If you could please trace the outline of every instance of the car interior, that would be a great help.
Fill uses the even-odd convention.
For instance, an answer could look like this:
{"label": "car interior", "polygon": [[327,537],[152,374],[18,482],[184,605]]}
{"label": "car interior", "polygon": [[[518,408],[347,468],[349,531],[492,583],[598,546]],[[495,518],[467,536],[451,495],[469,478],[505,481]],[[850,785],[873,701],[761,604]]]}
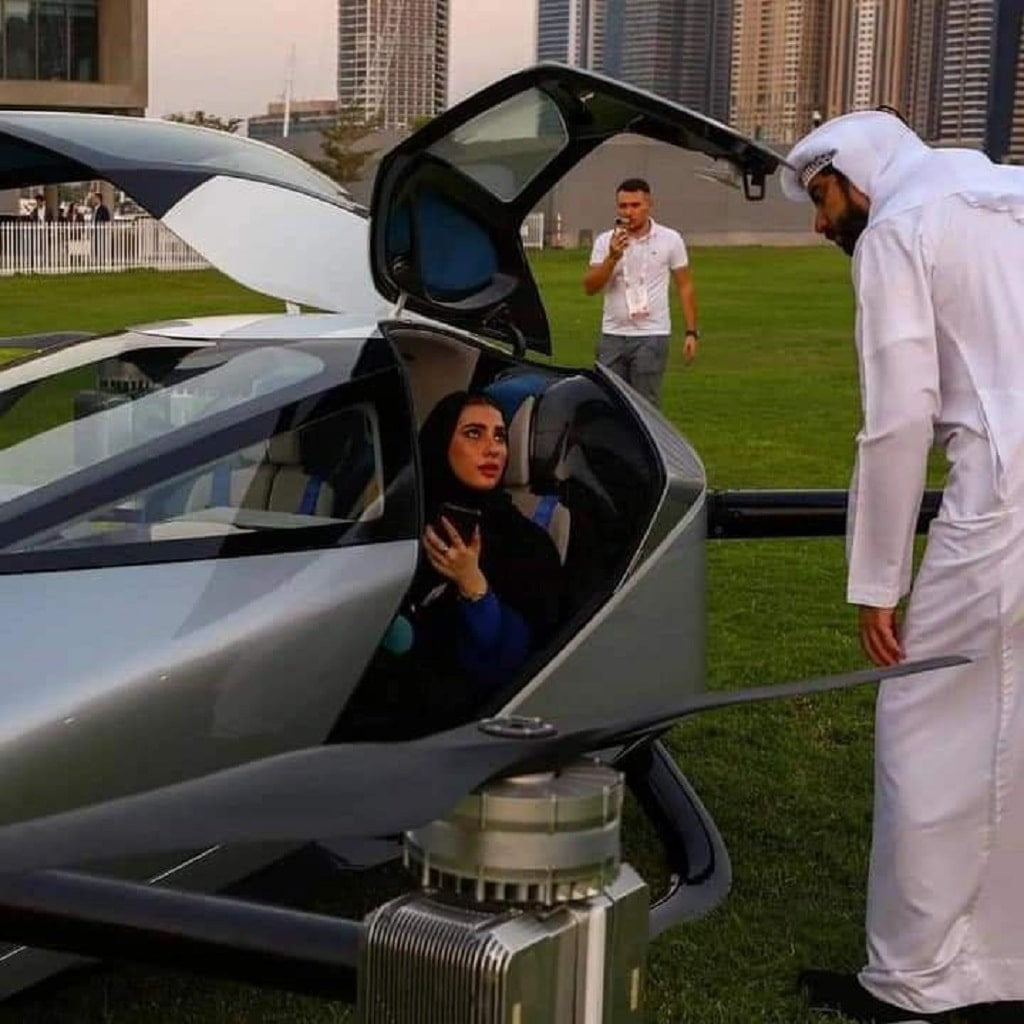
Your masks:
{"label": "car interior", "polygon": [[[644,431],[626,406],[589,374],[515,362],[494,350],[479,347],[438,330],[406,324],[384,328],[403,360],[417,424],[421,425],[435,404],[454,390],[485,392],[502,410],[508,425],[508,458],[504,485],[522,514],[547,529],[564,568],[564,596],[560,628],[545,648],[531,657],[507,688],[481,696],[482,706],[473,713],[485,714],[497,710],[573,635],[620,581],[657,507],[662,485],[661,470]],[[367,712],[377,728],[383,716],[388,735],[416,734],[415,723],[401,722],[401,704],[384,714],[371,697],[377,682],[372,663],[332,738],[354,739],[367,734],[359,721]]]}

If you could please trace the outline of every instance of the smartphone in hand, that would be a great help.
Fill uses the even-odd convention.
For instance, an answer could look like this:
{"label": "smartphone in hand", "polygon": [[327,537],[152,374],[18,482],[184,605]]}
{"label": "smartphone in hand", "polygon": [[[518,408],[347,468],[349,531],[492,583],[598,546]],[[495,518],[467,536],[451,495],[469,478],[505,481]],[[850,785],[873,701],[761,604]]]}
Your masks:
{"label": "smartphone in hand", "polygon": [[449,502],[443,502],[440,507],[438,521],[432,525],[436,533],[443,539],[447,539],[447,532],[441,522],[440,517],[447,519],[457,531],[463,542],[469,544],[472,540],[474,532],[481,519],[481,514],[478,509],[470,508]]}
{"label": "smartphone in hand", "polygon": [[613,240],[622,240],[624,243],[628,236],[628,232],[629,218],[621,216],[616,216],[614,222],[614,226],[612,234]]}

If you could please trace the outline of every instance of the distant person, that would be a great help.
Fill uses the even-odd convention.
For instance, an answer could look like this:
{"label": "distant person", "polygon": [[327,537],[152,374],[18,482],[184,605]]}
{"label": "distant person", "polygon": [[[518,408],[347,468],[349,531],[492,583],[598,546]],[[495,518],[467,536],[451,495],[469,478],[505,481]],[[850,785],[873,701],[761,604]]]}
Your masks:
{"label": "distant person", "polygon": [[[874,819],[867,901],[867,963],[859,975],[817,970],[801,976],[812,1006],[858,1021],[1024,1021],[1024,675],[1024,168],[997,166],[979,151],[930,148],[892,112],[860,111],[827,122],[796,144],[781,177],[787,195],[815,203],[815,229],[851,256],[856,308],[855,336],[863,414],[849,503],[847,600],[858,607],[861,646],[878,666],[949,654],[968,655],[971,663],[882,683],[876,705]],[[913,584],[914,537],[932,445],[941,447],[949,468],[940,506]],[[905,617],[897,608],[909,591]]]}
{"label": "distant person", "polygon": [[111,222],[111,214],[110,210],[103,201],[100,191],[91,191],[87,198],[87,204],[92,214],[92,223],[97,224],[105,224]]}
{"label": "distant person", "polygon": [[92,256],[94,261],[102,266],[109,264],[112,253],[110,230],[111,214],[109,209],[103,201],[100,191],[91,191],[86,198],[86,203],[91,213]]}
{"label": "distant person", "polygon": [[35,197],[34,219],[42,223],[53,221],[53,216],[52,211],[48,209],[44,193],[38,193]]}
{"label": "distant person", "polygon": [[598,361],[619,375],[653,404],[659,404],[662,379],[667,362],[672,332],[669,298],[669,280],[676,286],[685,322],[683,353],[687,365],[695,359],[699,337],[695,294],[686,247],[679,232],[656,223],[651,216],[652,202],[650,185],[641,178],[628,178],[616,190],[616,227],[599,235],[594,243],[583,285],[588,295],[604,292],[602,330],[597,353]]}

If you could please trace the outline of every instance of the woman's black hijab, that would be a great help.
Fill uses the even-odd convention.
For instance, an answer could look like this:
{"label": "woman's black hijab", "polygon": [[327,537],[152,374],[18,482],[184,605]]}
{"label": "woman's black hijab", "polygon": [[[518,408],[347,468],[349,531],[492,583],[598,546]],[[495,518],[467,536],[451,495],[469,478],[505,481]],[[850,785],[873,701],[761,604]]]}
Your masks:
{"label": "woman's black hijab", "polygon": [[[452,471],[448,454],[450,444],[463,409],[471,405],[485,405],[502,411],[490,398],[459,391],[448,395],[435,406],[420,430],[420,452],[425,501],[424,506],[425,524],[440,523],[440,506],[445,502],[476,509],[481,513],[480,526],[482,548],[480,566],[489,586],[501,602],[517,611],[530,625],[535,641],[543,640],[556,623],[559,611],[561,569],[556,549],[547,532],[520,513],[500,483],[491,490],[477,490],[462,483]],[[412,602],[417,603],[446,580],[431,567],[424,555],[411,591]]]}

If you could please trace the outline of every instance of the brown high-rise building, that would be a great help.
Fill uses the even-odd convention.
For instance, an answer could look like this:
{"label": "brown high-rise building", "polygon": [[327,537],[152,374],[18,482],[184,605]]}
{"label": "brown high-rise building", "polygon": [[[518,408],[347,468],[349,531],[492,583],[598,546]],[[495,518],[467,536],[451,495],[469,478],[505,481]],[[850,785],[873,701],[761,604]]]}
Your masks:
{"label": "brown high-rise building", "polygon": [[824,114],[826,96],[827,40],[830,4],[827,0],[735,0],[734,16],[730,123],[739,130],[754,137],[787,144],[794,142]]}
{"label": "brown high-rise building", "polygon": [[900,108],[903,102],[906,66],[908,17],[909,11],[908,0],[832,0],[830,13],[826,116],[831,117],[854,110],[870,109],[883,104]]}

